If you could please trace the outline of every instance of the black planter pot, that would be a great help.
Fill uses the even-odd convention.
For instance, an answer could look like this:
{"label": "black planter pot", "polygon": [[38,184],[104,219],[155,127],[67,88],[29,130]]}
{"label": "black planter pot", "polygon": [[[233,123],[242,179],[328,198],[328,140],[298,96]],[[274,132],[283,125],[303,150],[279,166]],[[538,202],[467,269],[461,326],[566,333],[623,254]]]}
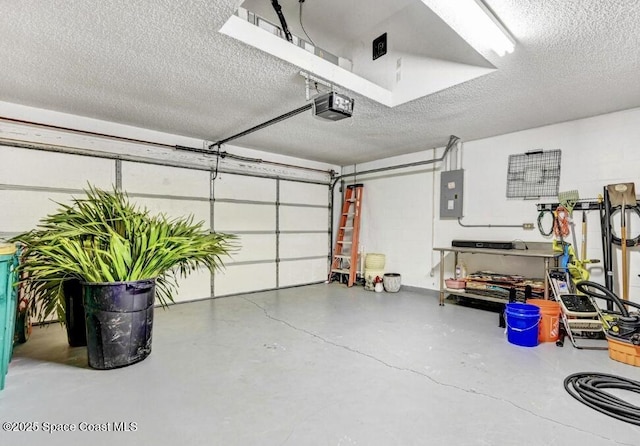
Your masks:
{"label": "black planter pot", "polygon": [[85,313],[82,294],[83,286],[79,280],[74,279],[63,282],[63,289],[65,308],[65,319],[68,341],[69,345],[74,347],[87,345],[85,317]]}
{"label": "black planter pot", "polygon": [[86,320],[87,346],[89,366],[96,369],[109,369],[127,366],[143,360],[150,354],[151,350],[153,315],[153,306],[155,299],[155,279],[147,279],[131,282],[103,283],[83,283],[83,296]]}

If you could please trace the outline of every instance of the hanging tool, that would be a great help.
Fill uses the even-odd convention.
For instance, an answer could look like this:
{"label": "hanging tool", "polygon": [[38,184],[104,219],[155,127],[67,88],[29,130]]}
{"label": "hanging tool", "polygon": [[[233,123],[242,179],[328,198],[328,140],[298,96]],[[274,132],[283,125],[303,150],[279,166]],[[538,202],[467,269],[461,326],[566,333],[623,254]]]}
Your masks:
{"label": "hanging tool", "polygon": [[607,189],[612,206],[620,206],[621,220],[621,231],[620,236],[621,242],[622,264],[622,298],[629,301],[629,286],[627,250],[626,211],[627,207],[636,207],[635,187],[634,183],[620,183],[618,184],[608,185]]}
{"label": "hanging tool", "polygon": [[569,273],[573,281],[589,280],[590,274],[587,265],[595,263],[600,263],[600,259],[587,259],[587,224],[586,211],[583,211],[582,218],[582,224],[581,253],[580,258],[576,253],[572,245],[565,244],[566,252],[568,259],[566,266]]}
{"label": "hanging tool", "polygon": [[[590,273],[586,267],[586,265],[593,263],[599,263],[600,259],[585,259],[583,260],[578,257],[572,245],[567,242],[557,240],[553,240],[552,245],[553,251],[562,253],[563,254],[558,258],[560,269],[567,272],[574,283],[590,279]],[[583,252],[586,252],[586,248],[583,247]]]}
{"label": "hanging tool", "polygon": [[[608,190],[606,186],[603,189],[603,197],[602,201],[599,201],[599,207],[601,230],[603,253],[603,263],[605,287],[610,291],[613,292],[613,276],[612,253],[612,243],[611,224],[610,220],[611,214],[611,209]],[[611,301],[607,301],[607,310],[613,310],[613,305]]]}
{"label": "hanging tool", "polygon": [[560,238],[561,241],[570,234],[570,211],[561,205],[556,208],[554,219],[554,225],[553,227],[554,235]]}
{"label": "hanging tool", "polygon": [[347,284],[350,288],[354,283],[357,275],[358,259],[358,244],[360,227],[362,196],[363,198],[363,184],[347,185],[342,212],[340,219],[336,242],[333,253],[329,282],[337,278],[347,276]]}
{"label": "hanging tool", "polygon": [[577,246],[575,230],[571,231],[570,230],[573,225],[573,210],[579,200],[579,194],[577,190],[569,190],[571,191],[559,192],[558,196],[559,205],[556,209],[554,223],[554,234],[559,237],[562,242],[572,231],[573,239],[573,244]]}

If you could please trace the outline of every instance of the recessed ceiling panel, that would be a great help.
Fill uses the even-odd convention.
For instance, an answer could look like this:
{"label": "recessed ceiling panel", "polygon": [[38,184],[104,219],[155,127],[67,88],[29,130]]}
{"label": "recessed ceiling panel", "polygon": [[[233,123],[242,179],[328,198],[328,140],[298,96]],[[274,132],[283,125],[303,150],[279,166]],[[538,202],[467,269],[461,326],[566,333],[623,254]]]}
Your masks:
{"label": "recessed ceiling panel", "polygon": [[[219,31],[293,64],[316,76],[390,107],[402,104],[492,72],[496,69],[419,0],[381,1],[376,3],[376,8],[363,9],[353,1],[300,2],[296,0],[282,0],[280,4],[288,28],[294,36],[292,43],[283,38],[282,24],[270,2],[254,0],[246,0],[239,11]],[[375,39],[384,33],[388,35],[387,53],[373,60],[372,46]]]}

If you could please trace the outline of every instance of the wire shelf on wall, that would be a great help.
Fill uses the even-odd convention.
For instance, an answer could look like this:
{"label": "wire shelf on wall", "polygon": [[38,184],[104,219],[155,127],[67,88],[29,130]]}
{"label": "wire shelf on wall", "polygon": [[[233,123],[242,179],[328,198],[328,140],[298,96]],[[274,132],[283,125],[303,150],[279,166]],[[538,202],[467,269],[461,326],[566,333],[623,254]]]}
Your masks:
{"label": "wire shelf on wall", "polygon": [[509,156],[509,160],[507,182],[507,189],[506,194],[507,198],[515,198],[534,199],[547,196],[557,196],[559,185],[561,158],[561,150],[556,150],[544,151],[540,150]]}

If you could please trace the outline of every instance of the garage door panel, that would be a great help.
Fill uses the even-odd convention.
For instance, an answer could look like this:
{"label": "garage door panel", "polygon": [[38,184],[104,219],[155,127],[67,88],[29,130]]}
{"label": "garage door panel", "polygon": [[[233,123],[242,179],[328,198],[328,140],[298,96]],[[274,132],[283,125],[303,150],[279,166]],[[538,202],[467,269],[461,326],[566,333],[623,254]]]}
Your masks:
{"label": "garage door panel", "polygon": [[275,231],[276,227],[276,217],[275,206],[261,205],[241,203],[234,203],[216,202],[214,210],[214,227],[216,231],[228,232],[245,231]]}
{"label": "garage door panel", "polygon": [[210,172],[204,171],[140,163],[122,162],[122,180],[123,188],[131,193],[138,193],[175,196],[210,198]]}
{"label": "garage door panel", "polygon": [[327,259],[311,259],[309,260],[289,261],[281,262],[279,270],[280,272],[280,287],[300,285],[321,282],[327,280]]}
{"label": "garage door panel", "polygon": [[238,237],[239,248],[237,252],[233,253],[231,258],[226,258],[228,262],[244,262],[269,260],[274,261],[276,257],[276,234],[240,234]]}
{"label": "garage door panel", "polygon": [[328,185],[321,185],[288,181],[285,180],[280,182],[280,201],[283,203],[292,203],[328,206]]}
{"label": "garage door panel", "polygon": [[[59,193],[36,191],[26,191],[0,190],[0,207],[2,210],[0,221],[0,232],[7,233],[12,233],[23,232],[35,228],[42,218],[57,211],[60,207],[59,203],[69,204],[75,195],[64,193]],[[83,194],[75,194],[78,198],[83,196]]]}
{"label": "garage door panel", "polygon": [[193,272],[184,278],[180,278],[177,282],[179,286],[174,297],[175,302],[183,302],[203,299],[211,297],[211,273],[205,268]]}
{"label": "garage door panel", "polygon": [[214,288],[216,297],[221,296],[276,288],[276,267],[275,262],[246,265],[229,265],[221,271],[216,272],[214,282]]}
{"label": "garage door panel", "polygon": [[328,231],[328,209],[319,208],[285,206],[280,206],[280,229],[286,231],[297,231],[315,230]]}
{"label": "garage door panel", "polygon": [[328,233],[323,233],[317,234],[310,233],[306,234],[280,234],[280,259],[316,256],[326,256],[329,250],[328,239]]}
{"label": "garage door panel", "polygon": [[115,160],[101,159],[84,156],[9,147],[1,147],[2,155],[2,161],[0,165],[0,183],[7,184],[57,188],[80,189],[86,189],[89,184],[107,190],[112,189],[115,182]]}
{"label": "garage door panel", "polygon": [[245,176],[229,174],[224,174],[214,181],[214,192],[217,199],[226,199],[243,200],[262,201],[275,203],[276,199],[276,180],[272,179]]}
{"label": "garage door panel", "polygon": [[202,221],[204,222],[203,228],[209,230],[210,206],[208,201],[175,200],[159,198],[137,197],[131,197],[131,201],[139,206],[147,208],[153,216],[163,213],[172,218],[188,217],[192,214],[195,223]]}

